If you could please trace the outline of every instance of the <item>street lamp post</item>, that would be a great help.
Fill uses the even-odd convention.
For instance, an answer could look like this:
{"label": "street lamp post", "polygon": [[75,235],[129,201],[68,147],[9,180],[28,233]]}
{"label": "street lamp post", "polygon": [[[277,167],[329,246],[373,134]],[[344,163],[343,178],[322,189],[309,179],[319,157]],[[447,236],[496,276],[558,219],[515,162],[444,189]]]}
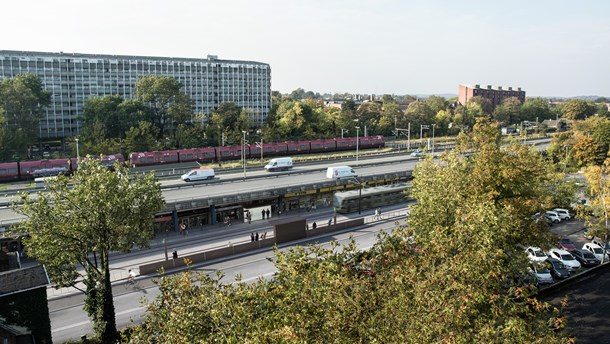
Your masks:
{"label": "street lamp post", "polygon": [[342,127],[341,132],[341,138],[344,138],[344,132],[346,133],[350,133],[349,132],[347,129],[343,129]]}
{"label": "street lamp post", "polygon": [[76,146],[77,162],[78,163],[80,159],[79,150],[79,139],[77,138],[75,138]]}
{"label": "street lamp post", "polygon": [[359,131],[360,127],[358,126],[356,126],[357,133],[356,150],[356,159],[358,162],[359,158]]}
{"label": "street lamp post", "polygon": [[242,130],[243,135],[242,146],[242,154],[243,160],[242,158],[243,163],[243,167],[244,179],[246,179],[246,156],[245,149],[246,141],[245,137],[247,132]]}
{"label": "street lamp post", "polygon": [[[257,133],[261,135],[260,140],[260,144],[261,156],[260,161],[261,167],[263,164],[263,139],[262,130],[258,128]],[[257,145],[259,144],[258,142]]]}
{"label": "street lamp post", "polygon": [[432,153],[434,153],[435,149],[435,125],[437,124],[432,124],[433,135],[432,140]]}

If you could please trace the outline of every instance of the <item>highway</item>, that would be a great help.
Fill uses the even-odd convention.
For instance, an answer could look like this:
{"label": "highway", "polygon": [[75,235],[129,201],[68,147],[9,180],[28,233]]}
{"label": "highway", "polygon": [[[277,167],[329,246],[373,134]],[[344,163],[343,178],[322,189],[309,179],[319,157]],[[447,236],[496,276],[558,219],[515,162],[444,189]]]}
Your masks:
{"label": "highway", "polygon": [[[92,328],[82,304],[83,298],[82,293],[70,293],[49,300],[49,306],[52,329],[53,341],[59,343],[72,339],[78,339],[84,334],[91,333]],[[233,283],[237,274],[242,274],[242,281],[252,281],[260,277],[271,278],[276,270],[273,264],[267,260],[273,257],[271,249],[261,249],[251,253],[240,255],[195,266],[193,270],[204,272],[213,276],[219,271],[225,273],[225,283]],[[159,292],[150,277],[143,276],[138,278],[138,287],[125,288],[123,281],[113,282],[113,288],[118,328],[124,328],[132,324],[132,320],[136,322],[141,321],[144,307],[140,302],[142,297],[152,301]],[[204,249],[209,246],[227,245],[229,241],[234,243],[248,239],[251,231],[262,231],[270,229],[265,221],[249,224],[243,223],[231,227],[231,232],[223,235],[213,235],[209,232],[203,231],[185,237],[183,242],[171,244],[175,248],[181,253]],[[372,246],[376,240],[376,235],[381,231],[389,232],[395,225],[395,221],[406,217],[383,220],[344,232],[340,232],[325,236],[280,246],[280,251],[286,250],[293,245],[306,245],[314,242],[328,247],[329,241],[334,240],[344,244],[349,241],[350,235],[358,244],[359,248],[366,249]],[[162,259],[164,254],[162,245],[146,251],[112,257],[111,268],[124,270],[129,266],[137,265],[141,262]],[[322,222],[330,217],[330,208],[307,214],[309,219]],[[404,205],[385,208],[384,213],[389,215],[392,209],[404,209]],[[221,231],[226,232],[227,227],[221,227]],[[168,275],[177,271],[167,271]],[[372,214],[365,214],[370,218]]]}

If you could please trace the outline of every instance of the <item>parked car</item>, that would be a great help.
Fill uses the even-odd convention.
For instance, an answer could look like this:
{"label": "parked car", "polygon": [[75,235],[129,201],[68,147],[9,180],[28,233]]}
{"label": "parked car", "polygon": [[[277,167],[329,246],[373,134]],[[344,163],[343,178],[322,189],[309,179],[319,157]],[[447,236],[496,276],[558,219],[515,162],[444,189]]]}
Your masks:
{"label": "parked car", "polygon": [[570,275],[570,271],[560,260],[553,258],[547,258],[544,263],[551,273],[552,276],[556,279],[564,279],[569,277]]}
{"label": "parked car", "polygon": [[547,217],[548,216],[543,216],[541,217],[540,213],[535,213],[531,218],[536,221],[537,224],[539,222],[541,218],[550,225],[553,224],[553,220]]}
{"label": "parked car", "polygon": [[559,240],[556,245],[557,247],[571,252],[571,251],[576,249],[576,247],[575,245],[570,238],[564,237]]}
{"label": "parked car", "polygon": [[577,261],[567,250],[560,249],[554,248],[556,249],[551,249],[548,253],[549,257],[558,259],[572,272],[576,272],[581,269],[581,265],[579,261]]}
{"label": "parked car", "polygon": [[583,266],[588,267],[595,266],[600,264],[600,260],[596,258],[596,256],[591,252],[587,250],[583,250],[575,249],[570,252],[581,264]]}
{"label": "parked car", "polygon": [[556,208],[552,210],[558,214],[562,221],[563,220],[570,220],[571,218],[570,212],[566,209],[560,208]]}
{"label": "parked car", "polygon": [[530,264],[530,270],[529,272],[533,275],[535,279],[538,284],[550,284],[554,282],[554,281],[549,269],[543,265],[535,264]]}
{"label": "parked car", "polygon": [[546,260],[547,259],[547,255],[545,255],[543,251],[538,247],[532,246],[528,247],[527,247],[525,251],[528,256],[528,259],[533,262],[542,262]]}
{"label": "parked car", "polygon": [[587,227],[583,227],[581,230],[583,231],[583,237],[589,240],[592,240],[595,236],[593,235],[593,231],[591,228]]}
{"label": "parked car", "polygon": [[593,243],[584,243],[582,247],[583,250],[586,250],[594,254],[597,259],[604,262],[608,261],[610,257],[610,252],[606,252],[606,256],[604,260],[604,249],[597,244]]}
{"label": "parked car", "polygon": [[606,250],[606,252],[609,252],[610,250],[610,240],[609,242],[605,242],[602,240],[598,238],[593,238],[591,242],[596,244],[600,246],[601,248]]}
{"label": "parked car", "polygon": [[561,218],[556,212],[552,211],[546,211],[544,215],[546,218],[550,219],[553,223],[557,223],[561,222]]}

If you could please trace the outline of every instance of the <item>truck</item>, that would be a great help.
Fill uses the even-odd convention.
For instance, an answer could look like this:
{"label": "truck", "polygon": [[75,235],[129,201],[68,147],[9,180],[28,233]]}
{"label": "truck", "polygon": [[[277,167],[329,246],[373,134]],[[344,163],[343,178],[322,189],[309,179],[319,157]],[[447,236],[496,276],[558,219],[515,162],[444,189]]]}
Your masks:
{"label": "truck", "polygon": [[292,169],[293,165],[293,163],[292,158],[288,157],[284,157],[280,158],[275,158],[269,161],[264,167],[268,172],[277,171],[282,171]]}
{"label": "truck", "polygon": [[327,168],[327,170],[326,177],[330,179],[337,179],[353,177],[357,177],[357,175],[355,171],[349,166],[332,166]]}
{"label": "truck", "polygon": [[199,169],[194,169],[186,173],[181,176],[181,179],[186,182],[201,180],[206,180],[213,179],[215,178],[215,174],[213,169],[209,168],[201,168]]}

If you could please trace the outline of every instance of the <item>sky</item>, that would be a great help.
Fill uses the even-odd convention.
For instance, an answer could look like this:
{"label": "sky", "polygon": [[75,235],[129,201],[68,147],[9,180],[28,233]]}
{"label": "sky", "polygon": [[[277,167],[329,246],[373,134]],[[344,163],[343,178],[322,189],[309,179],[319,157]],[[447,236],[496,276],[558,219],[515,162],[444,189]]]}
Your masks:
{"label": "sky", "polygon": [[257,61],[270,64],[272,72],[272,90],[288,93],[297,88],[323,93],[408,94],[457,94],[459,84],[488,86],[521,87],[528,97],[610,96],[610,0],[569,1],[565,0],[496,1],[482,0],[443,1],[379,0],[172,0],[25,0],[2,3],[3,31],[0,37],[0,50],[5,50],[205,58],[209,53],[221,59]]}

